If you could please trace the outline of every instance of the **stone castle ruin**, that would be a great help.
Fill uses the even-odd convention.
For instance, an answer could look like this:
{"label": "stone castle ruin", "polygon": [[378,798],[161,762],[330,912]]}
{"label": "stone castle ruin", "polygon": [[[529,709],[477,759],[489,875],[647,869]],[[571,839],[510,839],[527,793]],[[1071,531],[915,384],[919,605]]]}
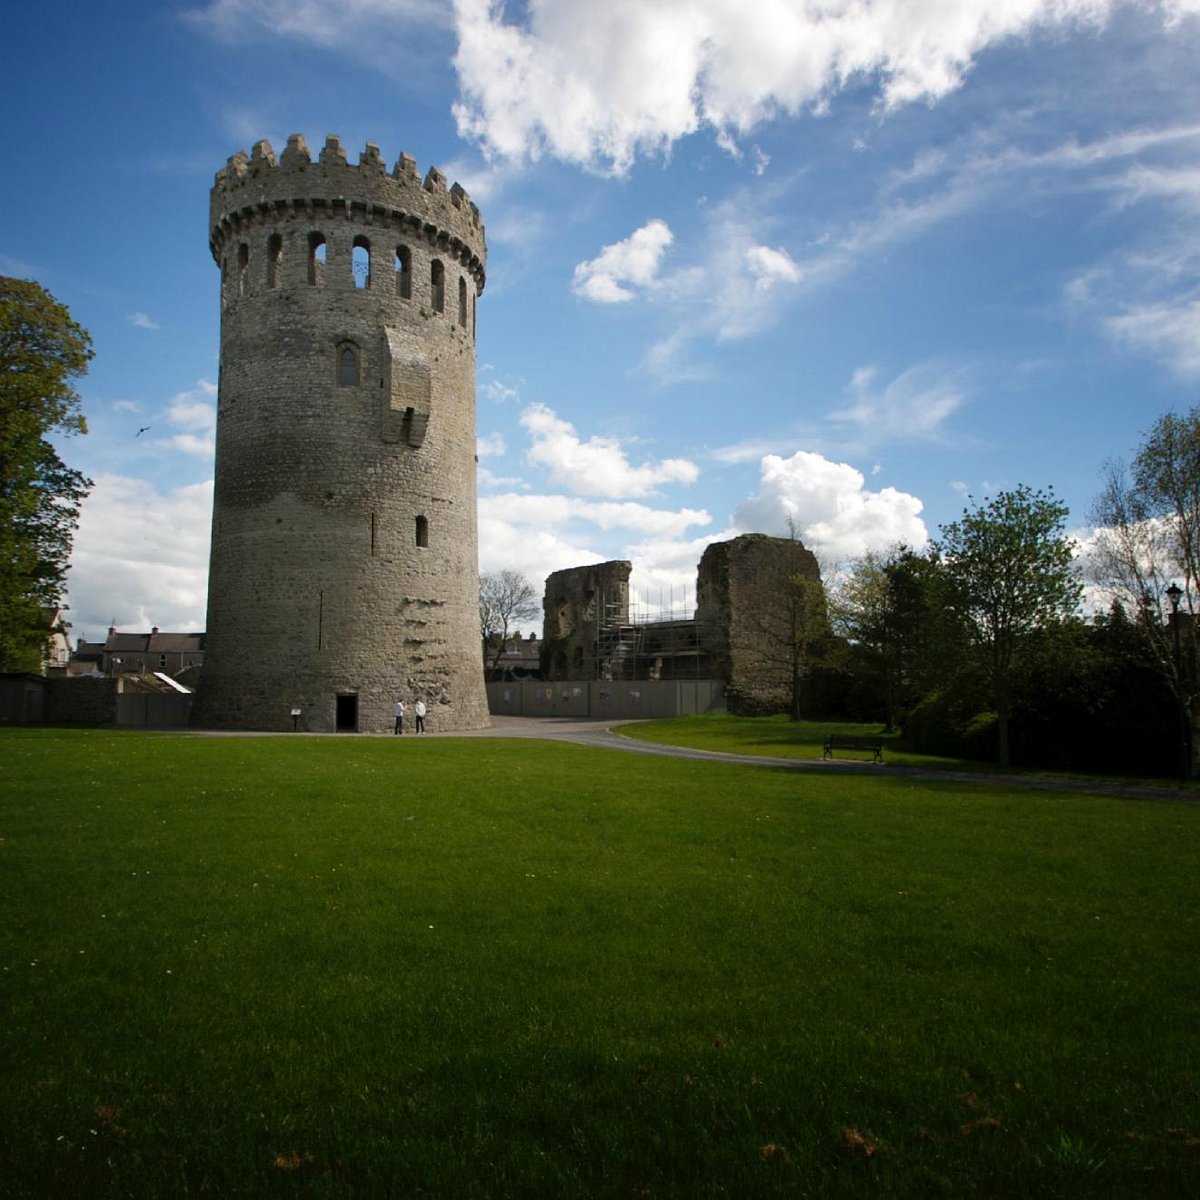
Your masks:
{"label": "stone castle ruin", "polygon": [[489,724],[479,650],[475,449],[475,304],[485,285],[486,242],[481,214],[462,188],[431,168],[422,180],[411,156],[401,155],[390,172],[372,142],[352,165],[337,137],[328,137],[315,162],[302,136],[293,135],[279,157],[265,140],[229,159],[211,190],[210,247],[221,274],[220,376],[205,670],[193,712],[194,723],[215,728],[390,731],[393,701],[425,699],[432,728],[480,728]]}
{"label": "stone castle ruin", "polygon": [[728,711],[748,715],[786,710],[791,702],[791,649],[800,619],[795,608],[804,580],[820,589],[821,579],[816,557],[797,540],[750,534],[707,547],[698,566],[695,613],[690,619],[631,621],[629,580],[632,564],[624,559],[558,571],[547,577],[544,598],[542,669],[546,679],[559,681],[724,679]]}

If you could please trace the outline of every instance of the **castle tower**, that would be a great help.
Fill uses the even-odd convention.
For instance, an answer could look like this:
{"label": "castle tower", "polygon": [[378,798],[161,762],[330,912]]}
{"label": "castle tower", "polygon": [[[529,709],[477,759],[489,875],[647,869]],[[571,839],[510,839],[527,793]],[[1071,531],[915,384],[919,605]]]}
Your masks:
{"label": "castle tower", "polygon": [[215,485],[205,661],[193,722],[213,728],[391,731],[394,700],[426,701],[431,731],[487,726],[478,619],[475,440],[475,305],[485,283],[486,238],[479,211],[462,189],[432,168],[422,181],[411,156],[401,155],[390,174],[373,143],[350,165],[337,137],[329,137],[315,163],[302,136],[293,135],[279,158],[265,140],[229,159],[211,191],[210,247],[221,272],[221,339]]}

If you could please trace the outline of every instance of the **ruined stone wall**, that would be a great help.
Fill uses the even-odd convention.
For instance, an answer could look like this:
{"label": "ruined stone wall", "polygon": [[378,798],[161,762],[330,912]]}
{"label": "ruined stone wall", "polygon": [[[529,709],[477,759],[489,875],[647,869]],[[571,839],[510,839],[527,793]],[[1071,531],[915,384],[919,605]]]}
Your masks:
{"label": "ruined stone wall", "polygon": [[696,616],[701,642],[711,650],[716,673],[727,680],[726,701],[729,712],[741,715],[758,715],[789,710],[791,701],[792,669],[790,650],[794,630],[797,577],[820,585],[820,572],[815,556],[796,540],[751,534],[708,546],[698,567]]}
{"label": "ruined stone wall", "polygon": [[629,579],[632,564],[628,561],[618,560],[559,571],[547,577],[544,595],[542,670],[544,678],[554,680],[586,680],[612,676],[608,658],[614,648],[600,646],[599,641],[602,625],[627,625],[629,618]]}
{"label": "ruined stone wall", "polygon": [[423,180],[407,154],[389,172],[373,143],[350,165],[337,137],[329,137],[316,162],[298,134],[278,158],[267,141],[230,158],[211,191],[210,247],[221,272],[221,348],[214,503],[205,667],[193,712],[193,723],[219,728],[292,729],[292,708],[302,709],[301,729],[390,731],[394,699],[426,700],[432,728],[479,728],[489,723],[479,656],[475,457],[475,305],[485,283],[486,237],[478,210],[463,190],[432,168]]}

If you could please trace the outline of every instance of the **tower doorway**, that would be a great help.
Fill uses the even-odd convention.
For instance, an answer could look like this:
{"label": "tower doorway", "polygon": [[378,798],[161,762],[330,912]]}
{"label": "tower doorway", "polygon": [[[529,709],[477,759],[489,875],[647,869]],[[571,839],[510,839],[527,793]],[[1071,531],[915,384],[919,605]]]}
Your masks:
{"label": "tower doorway", "polygon": [[339,694],[336,698],[336,729],[340,732],[356,732],[358,727],[357,695],[349,694],[350,695]]}

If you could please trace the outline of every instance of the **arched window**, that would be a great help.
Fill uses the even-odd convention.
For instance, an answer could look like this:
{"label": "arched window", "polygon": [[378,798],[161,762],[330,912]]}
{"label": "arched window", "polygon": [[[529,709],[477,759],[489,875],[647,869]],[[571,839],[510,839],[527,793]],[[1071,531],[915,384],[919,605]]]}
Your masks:
{"label": "arched window", "polygon": [[412,262],[410,249],[402,245],[396,248],[394,262],[396,277],[396,288],[398,296],[402,299],[411,299]]}
{"label": "arched window", "polygon": [[415,533],[416,545],[419,547],[429,547],[429,537],[428,522],[426,517],[422,515],[418,515],[415,519]]}
{"label": "arched window", "polygon": [[338,346],[337,353],[337,381],[339,386],[346,387],[353,387],[359,384],[359,356],[358,349],[353,343],[343,343]]}
{"label": "arched window", "polygon": [[318,232],[309,233],[308,244],[309,248],[308,279],[310,285],[319,286],[323,283],[323,276],[326,257],[326,242],[323,234]]}
{"label": "arched window", "polygon": [[239,299],[245,297],[250,254],[248,243],[240,243],[238,253],[237,284],[237,295]]}
{"label": "arched window", "polygon": [[369,240],[362,236],[358,236],[354,238],[352,250],[352,271],[355,287],[359,289],[369,288],[371,280],[371,257]]}
{"label": "arched window", "polygon": [[464,277],[460,276],[458,283],[458,324],[465,330],[467,323],[467,285]]}
{"label": "arched window", "polygon": [[282,236],[274,233],[268,240],[268,287],[274,289],[282,286]]}
{"label": "arched window", "polygon": [[435,312],[441,313],[445,312],[445,305],[444,266],[440,260],[433,260],[431,267],[431,306]]}

